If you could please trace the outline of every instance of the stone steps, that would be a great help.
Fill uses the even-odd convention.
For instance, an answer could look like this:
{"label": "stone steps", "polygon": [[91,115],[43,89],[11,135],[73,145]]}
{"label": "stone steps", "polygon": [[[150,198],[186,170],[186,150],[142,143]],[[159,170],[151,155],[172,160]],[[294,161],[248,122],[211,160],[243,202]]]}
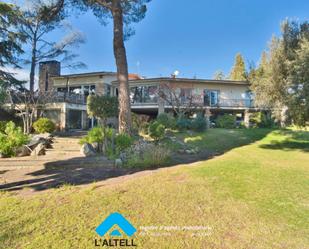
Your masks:
{"label": "stone steps", "polygon": [[66,167],[83,166],[87,165],[87,167],[108,166],[113,166],[113,163],[102,156],[89,157],[85,157],[80,154],[79,138],[73,137],[55,137],[54,139],[53,148],[46,150],[46,155],[40,156],[31,156],[15,158],[10,158],[0,159],[0,170],[23,168],[49,167]]}

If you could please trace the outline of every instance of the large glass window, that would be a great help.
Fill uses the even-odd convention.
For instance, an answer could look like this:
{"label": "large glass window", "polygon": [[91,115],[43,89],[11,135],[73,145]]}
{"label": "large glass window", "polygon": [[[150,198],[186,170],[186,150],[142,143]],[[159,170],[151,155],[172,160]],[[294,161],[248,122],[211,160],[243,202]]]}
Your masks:
{"label": "large glass window", "polygon": [[69,88],[69,93],[72,94],[81,94],[82,92],[82,87],[80,86],[73,86],[75,87],[71,86]]}
{"label": "large glass window", "polygon": [[157,103],[158,97],[158,87],[156,86],[139,86],[137,87],[131,87],[130,90],[130,95],[131,103]]}
{"label": "large glass window", "polygon": [[217,90],[204,90],[204,105],[209,106],[217,106],[219,103],[219,91]]}
{"label": "large glass window", "polygon": [[180,99],[182,103],[184,103],[192,101],[192,89],[190,88],[181,88],[180,91]]}

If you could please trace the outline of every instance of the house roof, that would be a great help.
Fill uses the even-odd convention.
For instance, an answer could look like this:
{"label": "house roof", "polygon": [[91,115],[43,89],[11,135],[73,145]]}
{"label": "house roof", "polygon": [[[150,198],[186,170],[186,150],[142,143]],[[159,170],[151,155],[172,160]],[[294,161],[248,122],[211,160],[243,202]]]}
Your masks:
{"label": "house roof", "polygon": [[[98,72],[89,72],[85,73],[71,74],[57,76],[53,76],[51,77],[55,79],[72,78],[84,77],[93,76],[105,76],[109,75],[113,76],[117,76],[117,73],[115,72],[100,71]],[[141,78],[138,74],[130,73],[129,76],[130,81],[131,79],[134,80],[141,79]]]}
{"label": "house roof", "polygon": [[[216,80],[202,79],[182,78],[161,77],[160,77],[156,78],[149,78],[133,80],[129,80],[130,83],[141,83],[160,82],[166,82],[166,81],[170,82],[189,83],[206,83],[223,84],[242,85],[250,85],[249,82],[245,81],[241,81],[225,80]],[[118,83],[118,81],[114,81],[111,83]]]}

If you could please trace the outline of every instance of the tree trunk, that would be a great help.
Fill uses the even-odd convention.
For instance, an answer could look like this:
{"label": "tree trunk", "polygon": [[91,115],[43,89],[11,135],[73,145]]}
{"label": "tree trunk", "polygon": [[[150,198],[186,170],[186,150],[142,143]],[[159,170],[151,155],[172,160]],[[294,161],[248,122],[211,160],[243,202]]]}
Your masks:
{"label": "tree trunk", "polygon": [[35,76],[36,60],[36,38],[37,40],[36,33],[33,38],[32,47],[31,65],[30,72],[30,82],[29,80],[30,88],[30,94],[33,94],[34,90]]}
{"label": "tree trunk", "polygon": [[129,93],[128,74],[128,68],[127,61],[126,52],[124,44],[123,25],[123,14],[121,5],[119,0],[113,0],[113,6],[112,11],[114,28],[114,36],[113,40],[114,54],[116,62],[117,70],[117,76],[119,84],[119,132],[124,133],[131,134],[131,122],[132,124],[131,115],[131,110]]}

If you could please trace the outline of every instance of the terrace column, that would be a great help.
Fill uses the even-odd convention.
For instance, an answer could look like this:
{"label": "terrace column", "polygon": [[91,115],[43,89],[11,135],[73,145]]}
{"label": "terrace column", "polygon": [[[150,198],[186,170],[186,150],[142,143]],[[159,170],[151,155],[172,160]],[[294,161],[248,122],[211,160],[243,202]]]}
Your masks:
{"label": "terrace column", "polygon": [[60,129],[61,131],[65,131],[66,129],[66,124],[67,108],[66,103],[63,103],[62,108],[61,106],[60,121]]}
{"label": "terrace column", "polygon": [[244,113],[244,123],[246,128],[249,128],[250,126],[250,113],[248,109],[246,109]]}
{"label": "terrace column", "polygon": [[87,129],[88,127],[88,121],[87,112],[86,111],[82,111],[82,118],[81,123],[82,121],[81,125],[83,130]]}
{"label": "terrace column", "polygon": [[165,111],[164,102],[164,98],[163,100],[160,96],[158,99],[158,115],[164,113]]}

